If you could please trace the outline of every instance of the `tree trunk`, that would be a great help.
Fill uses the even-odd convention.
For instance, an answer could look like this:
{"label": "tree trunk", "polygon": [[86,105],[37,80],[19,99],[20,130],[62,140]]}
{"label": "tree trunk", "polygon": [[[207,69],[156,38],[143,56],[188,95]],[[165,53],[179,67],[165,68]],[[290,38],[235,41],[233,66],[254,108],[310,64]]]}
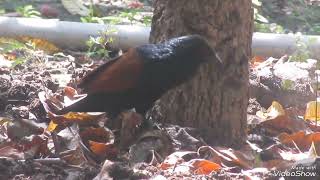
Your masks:
{"label": "tree trunk", "polygon": [[[161,115],[160,120],[163,122],[199,128],[203,130],[207,134],[206,140],[210,143],[231,146],[237,146],[242,144],[246,137],[246,125],[248,94],[248,60],[251,55],[251,51],[253,12],[251,8],[251,0],[162,0],[155,0],[154,5],[155,8],[150,39],[152,43],[163,41],[170,38],[190,34],[199,34],[205,37],[216,51],[223,61],[223,69],[215,67],[214,63],[201,66],[196,76],[188,82],[170,91],[161,98],[157,103],[155,107]],[[154,112],[151,112],[152,116],[156,116]]]}

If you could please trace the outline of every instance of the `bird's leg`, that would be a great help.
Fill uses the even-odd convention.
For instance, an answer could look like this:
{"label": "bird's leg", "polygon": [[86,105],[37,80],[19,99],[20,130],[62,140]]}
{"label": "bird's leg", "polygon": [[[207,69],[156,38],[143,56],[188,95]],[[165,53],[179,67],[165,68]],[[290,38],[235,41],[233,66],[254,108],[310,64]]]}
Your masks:
{"label": "bird's leg", "polygon": [[147,103],[143,104],[140,104],[135,107],[136,112],[138,113],[144,117],[144,120],[146,120],[145,117],[146,119],[146,114],[150,107],[152,107],[152,103],[150,104],[151,103]]}
{"label": "bird's leg", "polygon": [[143,117],[143,121],[141,127],[143,129],[152,129],[157,126],[153,120],[152,122],[152,119],[147,117],[147,113],[149,109],[153,106],[153,103],[147,103],[143,104],[138,104],[140,105],[135,107],[137,108],[135,108],[137,113],[141,114]]}
{"label": "bird's leg", "polygon": [[120,129],[121,127],[121,121],[118,120],[122,118],[119,117],[121,112],[120,110],[111,110],[107,112],[107,115],[108,119],[106,123],[105,122],[105,126],[106,126],[111,129]]}

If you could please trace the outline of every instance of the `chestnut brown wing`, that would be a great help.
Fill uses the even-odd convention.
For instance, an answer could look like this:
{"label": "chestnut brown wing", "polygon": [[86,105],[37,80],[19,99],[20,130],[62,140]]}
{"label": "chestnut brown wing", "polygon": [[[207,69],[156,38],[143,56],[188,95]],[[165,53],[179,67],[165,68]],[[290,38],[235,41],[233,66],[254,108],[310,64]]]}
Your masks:
{"label": "chestnut brown wing", "polygon": [[102,65],[84,77],[79,84],[78,87],[82,88],[85,92],[89,94],[96,93],[104,93],[119,92],[134,88],[135,87],[142,72],[144,66],[143,61],[140,57],[135,49],[131,49],[121,56]]}

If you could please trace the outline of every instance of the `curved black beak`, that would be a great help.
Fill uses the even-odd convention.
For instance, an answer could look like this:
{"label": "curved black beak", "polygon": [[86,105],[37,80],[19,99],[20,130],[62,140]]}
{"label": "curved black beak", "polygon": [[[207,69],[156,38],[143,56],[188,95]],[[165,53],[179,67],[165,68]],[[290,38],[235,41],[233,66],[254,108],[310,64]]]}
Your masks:
{"label": "curved black beak", "polygon": [[219,55],[212,49],[211,48],[210,53],[211,54],[207,55],[208,56],[204,59],[207,61],[216,61],[222,64],[223,62]]}
{"label": "curved black beak", "polygon": [[213,53],[215,54],[209,57],[212,59],[218,60],[220,63],[224,63],[223,62],[219,55],[215,52]]}

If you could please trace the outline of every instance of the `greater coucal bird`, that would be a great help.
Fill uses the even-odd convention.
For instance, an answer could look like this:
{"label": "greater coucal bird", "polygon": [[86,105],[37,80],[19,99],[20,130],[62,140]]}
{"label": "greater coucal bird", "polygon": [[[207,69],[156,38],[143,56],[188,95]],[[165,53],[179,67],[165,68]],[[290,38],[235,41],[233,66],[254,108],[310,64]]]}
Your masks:
{"label": "greater coucal bird", "polygon": [[221,64],[221,60],[205,39],[198,35],[191,35],[171,39],[163,43],[157,44],[150,44],[144,45],[130,49],[124,54],[109,61],[92,71],[81,80],[78,87],[83,89],[83,92],[87,93],[87,97],[69,106],[62,109],[59,114],[66,113],[70,111],[79,112],[106,112],[113,116],[115,116],[124,110],[135,108],[137,112],[144,115],[157,99],[158,99],[166,92],[172,88],[188,80],[194,75],[200,64],[210,60],[215,61],[217,65]]}

